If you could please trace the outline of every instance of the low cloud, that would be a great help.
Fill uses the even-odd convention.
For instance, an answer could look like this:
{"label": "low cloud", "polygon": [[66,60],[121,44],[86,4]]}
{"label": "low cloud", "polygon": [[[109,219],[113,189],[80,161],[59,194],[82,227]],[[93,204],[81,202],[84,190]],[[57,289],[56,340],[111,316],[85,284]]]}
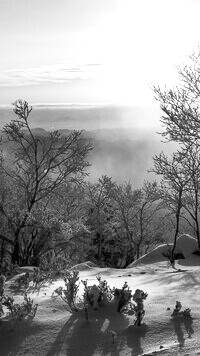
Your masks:
{"label": "low cloud", "polygon": [[93,79],[97,78],[102,64],[88,63],[90,64],[84,64],[68,65],[64,64],[54,65],[45,65],[40,67],[23,69],[16,69],[0,71],[0,87],[11,86],[13,87],[18,86],[36,85],[40,84],[65,83],[80,80],[80,81],[85,80]]}

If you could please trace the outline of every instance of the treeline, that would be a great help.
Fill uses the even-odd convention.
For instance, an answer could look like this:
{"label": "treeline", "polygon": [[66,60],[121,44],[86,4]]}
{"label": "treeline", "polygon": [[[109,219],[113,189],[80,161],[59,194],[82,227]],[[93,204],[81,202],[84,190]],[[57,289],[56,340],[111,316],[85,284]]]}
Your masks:
{"label": "treeline", "polygon": [[32,131],[28,121],[32,108],[26,101],[19,100],[13,104],[16,118],[4,126],[2,139],[0,167],[0,260],[1,266],[12,264],[25,265],[39,265],[45,261],[50,264],[53,259],[62,258],[70,264],[91,260],[102,266],[124,267],[161,242],[173,242],[172,256],[175,249],[178,233],[189,233],[196,237],[200,248],[200,227],[199,223],[200,205],[200,113],[199,108],[200,86],[199,75],[200,71],[199,54],[191,56],[191,64],[178,69],[181,85],[172,90],[153,87],[154,92],[163,112],[161,120],[164,128],[162,134],[166,141],[178,142],[178,149],[170,157],[162,153],[152,158],[152,171],[160,177],[159,183],[146,181],[140,189],[136,189],[130,183],[118,184],[109,177],[103,176],[94,184],[87,182],[87,155],[93,149],[92,144],[84,139],[81,131],[72,131],[66,136],[57,131],[50,132],[49,135],[39,136]]}
{"label": "treeline", "polygon": [[92,149],[92,145],[83,139],[81,132],[75,131],[63,136],[56,131],[44,136],[38,136],[34,134],[29,125],[29,118],[32,108],[24,101],[17,101],[14,105],[14,110],[17,116],[16,120],[9,122],[3,129],[4,144],[2,148],[0,178],[0,214],[1,218],[0,235],[0,259],[1,265],[7,264],[32,265],[38,266],[46,259],[49,264],[55,258],[61,257],[72,264],[90,260],[102,266],[125,267],[152,247],[161,242],[167,237],[165,223],[169,218],[161,198],[159,186],[155,183],[145,182],[141,189],[134,189],[130,183],[118,184],[108,177],[103,175],[94,185],[86,180],[88,163],[86,159],[88,152]]}

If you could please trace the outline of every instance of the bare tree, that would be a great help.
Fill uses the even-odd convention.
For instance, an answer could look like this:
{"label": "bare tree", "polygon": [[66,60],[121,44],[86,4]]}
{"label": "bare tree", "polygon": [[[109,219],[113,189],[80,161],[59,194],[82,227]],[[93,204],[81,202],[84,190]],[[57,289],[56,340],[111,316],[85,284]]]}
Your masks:
{"label": "bare tree", "polygon": [[97,243],[97,256],[99,262],[102,263],[102,248],[104,236],[105,228],[112,213],[112,209],[111,194],[114,184],[111,178],[105,175],[98,179],[98,182],[94,184],[87,183],[85,188],[86,196],[85,202],[88,219],[88,224],[90,225],[91,229],[95,234],[95,239]]}
{"label": "bare tree", "polygon": [[188,181],[187,188],[184,193],[183,200],[183,205],[185,210],[187,214],[183,216],[186,221],[193,229],[197,238],[199,247],[200,249],[200,228],[199,224],[200,204],[200,147],[197,145],[192,145],[185,150],[184,168],[184,172],[185,176],[190,177],[190,180]]}
{"label": "bare tree", "polygon": [[163,112],[163,115],[161,121],[164,125],[164,130],[162,134],[167,140],[181,143],[184,147],[196,143],[197,139],[199,142],[200,134],[200,109],[199,105],[200,91],[200,48],[197,53],[193,53],[190,57],[190,63],[182,67],[176,67],[179,75],[179,85],[172,89],[167,88],[163,89],[158,86],[154,86],[153,90],[155,94],[155,98],[160,102],[160,106]]}
{"label": "bare tree", "polygon": [[[51,132],[45,137],[34,135],[29,123],[29,118],[32,108],[26,101],[19,100],[14,103],[14,111],[17,116],[17,118],[4,126],[3,133],[6,136],[12,150],[9,156],[2,157],[1,166],[1,171],[4,176],[9,178],[15,188],[19,190],[19,199],[21,211],[17,220],[12,218],[12,225],[13,235],[10,242],[14,247],[12,255],[13,262],[20,263],[20,240],[25,232],[29,216],[38,203],[43,201],[63,183],[82,179],[87,174],[86,169],[89,164],[85,159],[88,153],[92,148],[91,144],[87,143],[83,140],[81,131],[72,131],[68,136],[63,136],[57,131]],[[0,235],[1,239],[6,240],[6,237]],[[5,216],[9,214],[4,210]],[[1,207],[1,210],[5,208]]]}
{"label": "bare tree", "polygon": [[165,205],[175,216],[176,221],[175,228],[174,239],[172,251],[172,260],[174,257],[174,253],[176,246],[177,239],[179,232],[181,213],[182,208],[183,210],[183,196],[186,189],[191,178],[190,174],[185,174],[185,159],[187,160],[183,151],[178,151],[173,153],[171,157],[167,157],[164,153],[162,153],[153,157],[154,163],[154,167],[152,171],[158,175],[161,175],[161,196],[163,201]]}
{"label": "bare tree", "polygon": [[[199,214],[200,196],[200,140],[200,49],[189,57],[190,62],[182,67],[176,67],[179,75],[179,85],[172,89],[162,89],[159,87],[154,86],[153,90],[163,112],[163,115],[161,119],[164,128],[161,134],[168,141],[174,141],[180,144],[183,161],[178,163],[182,163],[181,181],[185,184],[181,187],[179,192],[182,201],[181,208],[184,207],[188,215],[183,214],[183,217],[191,227],[195,224],[195,232],[197,237],[199,248],[200,248]],[[171,177],[171,183],[174,178],[175,177]],[[159,161],[158,156],[156,161]]]}
{"label": "bare tree", "polygon": [[[147,253],[149,247],[154,245],[163,240],[162,236],[163,234],[162,227],[159,222],[162,206],[160,190],[158,184],[155,182],[151,182],[145,181],[141,190],[141,199],[137,215],[136,216],[136,224],[135,228],[136,232],[135,231],[137,245],[136,254],[137,260],[140,256],[141,252],[141,248],[145,246],[145,253]],[[164,227],[164,220],[163,225]]]}

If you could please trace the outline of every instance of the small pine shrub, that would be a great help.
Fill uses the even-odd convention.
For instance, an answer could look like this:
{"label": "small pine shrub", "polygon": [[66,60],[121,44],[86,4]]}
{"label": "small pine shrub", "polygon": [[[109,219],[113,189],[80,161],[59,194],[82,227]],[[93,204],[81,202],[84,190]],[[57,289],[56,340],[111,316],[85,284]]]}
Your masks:
{"label": "small pine shrub", "polygon": [[110,301],[111,301],[113,297],[112,290],[108,284],[109,283],[105,280],[102,281],[101,278],[101,276],[97,275],[99,276],[96,276],[97,279],[99,283],[98,287],[100,291],[101,300]]}
{"label": "small pine shrub", "polygon": [[182,313],[184,317],[188,317],[192,318],[191,313],[191,309],[190,308],[186,308],[186,309],[182,311]]}
{"label": "small pine shrub", "polygon": [[118,302],[118,306],[117,311],[121,313],[125,308],[126,307],[128,307],[128,305],[131,299],[132,295],[131,293],[132,291],[130,290],[128,285],[127,282],[125,282],[122,288],[123,289],[113,288],[112,292],[114,295],[114,300],[115,298]]}
{"label": "small pine shrub", "polygon": [[181,302],[177,301],[176,300],[176,304],[172,314],[170,315],[173,317],[187,317],[192,318],[191,313],[191,309],[189,308],[187,308],[182,311],[181,308],[182,310],[182,306]]}
{"label": "small pine shrub", "polygon": [[182,306],[181,302],[177,301],[176,300],[176,304],[172,314],[172,316],[175,316],[179,314],[182,307]]}
{"label": "small pine shrub", "polygon": [[29,272],[26,272],[26,273],[19,277],[16,281],[18,285],[18,287],[23,288],[21,287],[25,287],[27,289],[29,286],[30,281],[30,277]]}
{"label": "small pine shrub", "polygon": [[80,281],[83,283],[84,287],[83,302],[85,307],[89,304],[90,306],[94,306],[95,309],[97,309],[97,303],[100,307],[101,302],[103,301],[107,302],[111,301],[113,297],[111,288],[109,286],[106,280],[104,280],[102,281],[100,275],[96,276],[96,277],[99,283],[97,284],[99,285],[88,286],[87,281],[88,280],[82,281],[84,280]]}
{"label": "small pine shrub", "polygon": [[14,298],[9,296],[4,296],[2,299],[2,305],[6,307],[8,310],[8,317],[15,320],[21,320],[27,318],[25,317],[30,317],[34,318],[37,310],[38,305],[33,303],[33,301],[30,297],[29,298],[25,292],[24,295],[24,302],[20,304],[14,303]]}
{"label": "small pine shrub", "polygon": [[86,308],[87,304],[92,305],[93,305],[92,297],[90,293],[91,288],[89,285],[88,287],[87,280],[83,281],[85,280],[81,280],[82,284],[83,282],[84,288],[84,292],[83,296],[84,308],[88,309]]}
{"label": "small pine shrub", "polygon": [[141,322],[144,317],[145,313],[143,301],[147,298],[148,294],[139,289],[136,289],[134,294],[133,297],[133,301],[137,304],[133,306],[133,310],[136,317],[136,319],[134,325],[136,325],[140,326],[141,324]]}
{"label": "small pine shrub", "polygon": [[76,302],[77,294],[79,286],[77,283],[79,279],[79,272],[77,271],[67,271],[64,277],[65,285],[66,289],[65,289],[62,287],[57,288],[54,292],[54,293],[58,294],[67,305],[69,307],[69,311],[72,312],[77,311]]}
{"label": "small pine shrub", "polygon": [[34,271],[32,279],[33,279],[33,286],[37,288],[38,287],[40,287],[46,282],[50,279],[50,275],[49,274],[44,272],[45,271],[40,271],[42,270],[38,267],[33,269],[35,270]]}

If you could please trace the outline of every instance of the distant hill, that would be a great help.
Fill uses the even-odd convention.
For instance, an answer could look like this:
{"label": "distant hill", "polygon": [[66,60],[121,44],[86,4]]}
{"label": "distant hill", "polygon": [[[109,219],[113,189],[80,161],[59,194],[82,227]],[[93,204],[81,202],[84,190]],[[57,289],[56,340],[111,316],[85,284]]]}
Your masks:
{"label": "distant hill", "polygon": [[[84,138],[93,142],[94,148],[88,157],[91,164],[89,171],[89,180],[94,181],[103,174],[106,174],[118,182],[130,181],[137,187],[141,186],[145,179],[152,180],[155,178],[153,174],[146,172],[153,166],[152,156],[162,151],[170,153],[175,149],[175,143],[165,144],[161,142],[161,136],[155,132],[161,130],[158,125],[159,119],[156,126],[150,126],[147,122],[149,119],[154,125],[157,119],[153,119],[154,114],[159,114],[155,111],[146,112],[146,118],[144,118],[145,114],[144,108],[123,108],[119,107],[89,108],[50,108],[42,107],[32,111],[30,118],[31,125],[35,134],[40,136],[44,136],[48,135],[48,130],[57,129],[64,135],[68,134],[73,129],[85,129],[83,133]],[[0,110],[0,120],[1,126],[15,117],[10,109],[4,108]],[[124,127],[117,127],[123,123]],[[146,121],[146,127],[143,126]]]}
{"label": "distant hill", "polygon": [[172,153],[175,149],[176,145],[172,143],[168,144],[163,144],[160,140],[159,136],[152,132],[148,131],[144,132],[139,130],[124,130],[120,137],[120,129],[118,134],[113,135],[110,130],[105,130],[103,136],[101,131],[99,132],[95,131],[93,136],[91,131],[90,136],[94,144],[94,149],[90,154],[90,160],[91,166],[89,170],[90,172],[90,179],[93,181],[103,174],[106,174],[113,177],[113,179],[119,182],[126,182],[130,181],[136,187],[141,186],[144,180],[154,180],[155,178],[154,174],[146,172],[153,167],[153,163],[152,156],[161,152],[162,150],[167,153]]}
{"label": "distant hill", "polygon": [[[161,113],[158,107],[146,107],[140,106],[136,107],[126,106],[115,106],[113,105],[107,106],[47,106],[34,106],[30,116],[30,122],[33,128],[41,127],[48,130],[53,129],[79,129],[92,130],[101,129],[130,128],[159,127],[159,118]],[[0,107],[0,128],[7,122],[14,119],[15,115],[13,112],[12,107]]]}

